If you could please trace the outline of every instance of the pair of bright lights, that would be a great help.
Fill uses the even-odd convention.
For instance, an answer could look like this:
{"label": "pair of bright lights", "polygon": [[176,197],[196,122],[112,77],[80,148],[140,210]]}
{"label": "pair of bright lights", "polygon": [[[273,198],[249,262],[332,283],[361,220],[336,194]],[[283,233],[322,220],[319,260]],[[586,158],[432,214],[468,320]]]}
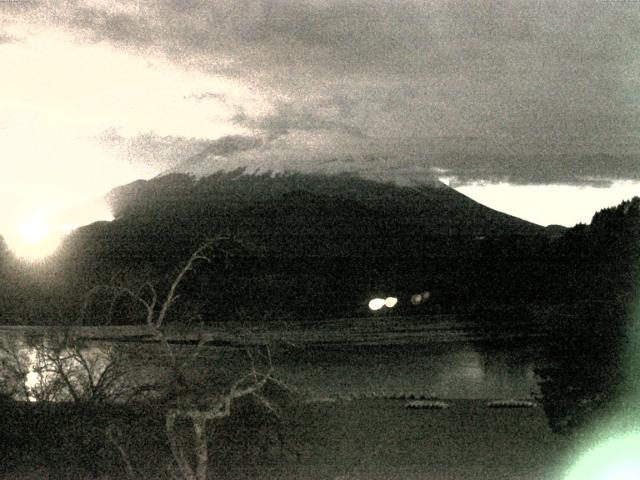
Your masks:
{"label": "pair of bright lights", "polygon": [[387,297],[386,299],[376,298],[372,299],[369,303],[369,310],[376,311],[381,309],[384,307],[391,308],[395,307],[399,300],[395,297]]}

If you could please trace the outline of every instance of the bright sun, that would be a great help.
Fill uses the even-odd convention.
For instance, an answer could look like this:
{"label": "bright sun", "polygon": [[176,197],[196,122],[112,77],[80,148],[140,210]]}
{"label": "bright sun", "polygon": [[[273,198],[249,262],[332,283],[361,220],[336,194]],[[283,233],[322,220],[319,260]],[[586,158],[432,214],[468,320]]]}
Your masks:
{"label": "bright sun", "polygon": [[23,241],[29,245],[36,245],[44,241],[50,234],[51,230],[50,226],[43,217],[37,216],[36,217],[28,218],[21,222],[18,227],[18,231]]}
{"label": "bright sun", "polygon": [[61,240],[61,236],[59,232],[55,231],[45,217],[41,215],[36,215],[24,218],[18,222],[17,229],[17,233],[12,239],[10,247],[18,257],[28,260],[38,260],[46,257],[55,251]]}
{"label": "bright sun", "polygon": [[99,221],[112,221],[114,217],[109,206],[103,198],[77,202],[79,203],[70,208],[22,207],[16,204],[16,212],[4,219],[6,223],[0,223],[0,239],[4,239],[7,245],[16,257],[26,261],[34,262],[45,259],[54,253],[68,236],[77,228]]}

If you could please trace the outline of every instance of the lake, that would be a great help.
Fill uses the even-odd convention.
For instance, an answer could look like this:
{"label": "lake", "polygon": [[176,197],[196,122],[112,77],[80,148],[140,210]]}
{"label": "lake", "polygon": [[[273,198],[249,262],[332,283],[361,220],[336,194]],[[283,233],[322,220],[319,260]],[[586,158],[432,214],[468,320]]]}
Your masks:
{"label": "lake", "polygon": [[[222,323],[206,327],[207,345],[202,351],[202,363],[210,362],[213,368],[223,367],[240,372],[248,368],[247,346],[269,344],[276,374],[290,385],[316,398],[400,395],[433,396],[450,399],[496,399],[529,398],[538,391],[534,369],[544,358],[544,330],[535,325],[503,322],[481,326],[473,318],[448,315],[425,317],[377,317],[327,320],[322,322],[272,322],[258,327],[254,324]],[[156,347],[143,326],[116,326],[112,327],[74,327],[70,333],[87,339],[87,347],[94,356],[113,348],[126,354],[137,380],[152,377],[162,362]],[[23,327],[0,327],[0,335],[25,338],[41,335],[59,335],[62,328]],[[170,338],[177,352],[192,351],[199,334],[187,330],[171,329]]]}

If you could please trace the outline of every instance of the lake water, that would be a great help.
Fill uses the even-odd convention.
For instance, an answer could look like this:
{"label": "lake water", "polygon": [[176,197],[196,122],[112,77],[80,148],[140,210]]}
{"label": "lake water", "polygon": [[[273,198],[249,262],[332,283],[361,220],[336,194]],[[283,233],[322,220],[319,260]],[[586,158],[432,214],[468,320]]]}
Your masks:
{"label": "lake water", "polygon": [[486,399],[529,398],[538,391],[534,370],[535,364],[542,355],[540,347],[534,343],[528,344],[489,347],[483,344],[455,342],[446,344],[369,346],[356,348],[347,346],[317,347],[281,352],[274,358],[284,377],[291,385],[300,385],[317,396],[354,396],[415,394],[454,399]]}
{"label": "lake water", "polygon": [[[212,368],[226,368],[240,372],[249,365],[246,347],[251,344],[270,344],[276,374],[290,385],[316,397],[398,395],[427,395],[452,399],[496,399],[529,398],[538,392],[534,368],[543,358],[542,335],[533,328],[524,328],[520,325],[496,325],[489,331],[486,326],[481,328],[471,319],[462,320],[451,316],[427,318],[384,318],[342,319],[311,323],[271,324],[260,328],[226,324],[207,328],[212,342],[205,348],[202,363],[211,362]],[[88,339],[92,353],[114,349],[126,352],[137,378],[150,377],[161,362],[156,346],[145,335],[145,329],[121,327],[89,327],[75,331]],[[194,334],[173,335],[176,351],[187,353],[193,349]],[[4,327],[4,335],[33,335],[36,330]],[[25,343],[27,357],[34,358],[33,353]]]}

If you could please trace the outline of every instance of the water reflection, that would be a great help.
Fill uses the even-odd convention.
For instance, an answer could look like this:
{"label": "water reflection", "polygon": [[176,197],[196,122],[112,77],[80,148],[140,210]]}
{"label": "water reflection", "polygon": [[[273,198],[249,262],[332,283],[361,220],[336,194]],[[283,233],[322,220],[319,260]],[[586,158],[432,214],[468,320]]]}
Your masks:
{"label": "water reflection", "polygon": [[[443,344],[433,343],[426,345],[331,345],[281,346],[273,349],[273,361],[279,376],[288,384],[317,395],[363,395],[412,393],[464,399],[526,398],[538,392],[533,368],[541,353],[536,345],[487,345],[480,342],[456,342]],[[161,351],[153,343],[135,342],[92,342],[60,335],[32,338],[17,335],[1,338],[0,351],[2,391],[16,400],[49,401],[125,402],[157,393],[159,385],[166,384],[171,375]],[[213,388],[215,384],[230,380],[247,369],[247,357],[244,348],[209,346],[202,349],[198,361],[189,366],[188,374],[196,385],[205,383]],[[185,355],[194,348],[185,344]],[[180,347],[175,346],[176,355],[181,356]]]}
{"label": "water reflection", "polygon": [[4,394],[18,401],[77,402],[98,402],[123,400],[131,391],[132,384],[127,372],[125,357],[120,351],[112,346],[103,346],[93,345],[84,340],[64,334],[33,337],[18,335],[8,335],[0,339],[1,385]]}
{"label": "water reflection", "polygon": [[[535,345],[523,346],[506,346],[488,351],[484,350],[482,344],[461,342],[447,344],[359,346],[338,345],[309,347],[282,351],[275,358],[286,381],[294,385],[304,385],[304,388],[320,396],[333,395],[420,394],[437,396],[443,398],[478,399],[513,398],[527,398],[537,391],[536,379],[533,372],[536,359],[541,352]],[[514,351],[521,348],[529,351],[519,356]]]}
{"label": "water reflection", "polygon": [[479,343],[476,347],[480,357],[481,369],[493,384],[495,390],[501,392],[504,398],[520,398],[539,395],[538,379],[535,374],[535,367],[544,356],[542,347],[533,343],[526,344],[522,341],[520,344],[502,345]]}

